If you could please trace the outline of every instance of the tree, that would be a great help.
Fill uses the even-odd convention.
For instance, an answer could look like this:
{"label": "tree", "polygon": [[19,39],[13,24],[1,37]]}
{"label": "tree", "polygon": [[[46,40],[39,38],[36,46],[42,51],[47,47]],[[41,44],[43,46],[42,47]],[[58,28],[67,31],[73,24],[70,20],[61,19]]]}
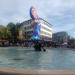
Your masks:
{"label": "tree", "polygon": [[20,23],[16,23],[15,27],[16,25],[16,39],[19,40],[19,33],[20,27]]}
{"label": "tree", "polygon": [[15,40],[16,35],[15,31],[16,33],[16,28],[14,23],[10,22],[12,23],[8,23],[7,28],[11,35],[10,38],[11,42],[14,42]]}
{"label": "tree", "polygon": [[12,43],[14,40],[15,44],[18,40],[19,35],[20,23],[17,23],[15,24],[11,22],[12,23],[8,23],[7,27],[9,32],[11,33],[10,41],[11,39]]}
{"label": "tree", "polygon": [[70,39],[69,37],[68,43],[68,47],[75,48],[75,38],[71,37]]}
{"label": "tree", "polygon": [[8,27],[0,26],[0,40],[8,40],[9,39],[10,33],[7,28]]}

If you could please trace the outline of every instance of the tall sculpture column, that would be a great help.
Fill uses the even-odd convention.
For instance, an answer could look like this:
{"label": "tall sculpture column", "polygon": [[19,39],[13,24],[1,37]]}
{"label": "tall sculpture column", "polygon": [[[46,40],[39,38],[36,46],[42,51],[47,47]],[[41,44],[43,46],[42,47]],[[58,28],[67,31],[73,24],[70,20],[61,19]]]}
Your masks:
{"label": "tall sculpture column", "polygon": [[32,6],[30,9],[30,15],[32,19],[32,20],[34,23],[34,27],[31,39],[34,40],[40,40],[40,30],[41,26],[39,21],[39,17],[35,8],[35,7]]}
{"label": "tall sculpture column", "polygon": [[30,15],[32,19],[32,20],[34,23],[34,27],[31,39],[34,40],[34,47],[35,51],[41,51],[41,43],[39,43],[40,37],[40,28],[41,26],[39,20],[39,15],[38,17],[37,12],[35,8],[35,7],[32,6],[30,9]]}

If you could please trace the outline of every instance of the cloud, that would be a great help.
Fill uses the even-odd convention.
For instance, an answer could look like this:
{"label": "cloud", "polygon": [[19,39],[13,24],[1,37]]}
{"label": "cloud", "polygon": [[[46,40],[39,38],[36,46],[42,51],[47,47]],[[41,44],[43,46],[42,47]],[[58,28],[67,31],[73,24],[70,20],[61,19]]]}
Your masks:
{"label": "cloud", "polygon": [[61,25],[58,27],[53,28],[55,29],[54,32],[63,31],[71,31],[75,29],[75,25],[73,24],[63,24],[65,25]]}
{"label": "cloud", "polygon": [[54,32],[60,31],[64,30],[70,32],[70,34],[74,32],[75,32],[75,31],[71,31],[75,29],[75,16],[74,18],[75,14],[75,0],[0,0],[0,24],[4,24],[5,25],[9,22],[14,22],[14,23],[18,22],[22,22],[28,19],[30,19],[29,10],[32,5],[33,5],[37,8],[38,12],[38,15],[53,25],[53,28]]}

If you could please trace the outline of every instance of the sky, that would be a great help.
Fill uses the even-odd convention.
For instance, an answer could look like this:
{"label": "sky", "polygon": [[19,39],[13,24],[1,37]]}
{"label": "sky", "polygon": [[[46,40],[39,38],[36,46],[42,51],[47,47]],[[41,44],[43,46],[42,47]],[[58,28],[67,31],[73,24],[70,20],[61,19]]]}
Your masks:
{"label": "sky", "polygon": [[37,9],[39,17],[40,17],[52,24],[53,25],[52,29],[53,27],[53,32],[57,32],[64,31],[68,32],[68,34],[74,37],[75,37],[75,0],[0,0],[0,25],[6,25],[10,22],[14,22],[15,23],[20,22],[20,23],[31,18],[30,17],[29,11],[31,6],[35,6]]}

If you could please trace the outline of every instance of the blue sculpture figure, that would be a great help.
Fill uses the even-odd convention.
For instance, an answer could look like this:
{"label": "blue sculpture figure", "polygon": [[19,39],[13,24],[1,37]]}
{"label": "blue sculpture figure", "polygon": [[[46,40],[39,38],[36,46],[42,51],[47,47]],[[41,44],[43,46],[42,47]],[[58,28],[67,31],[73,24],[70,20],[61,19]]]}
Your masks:
{"label": "blue sculpture figure", "polygon": [[40,26],[39,18],[37,14],[37,12],[35,8],[35,7],[32,6],[30,9],[30,15],[32,19],[32,21],[36,22],[34,24],[34,28],[33,33],[31,39],[34,40],[40,40],[40,30],[41,24]]}
{"label": "blue sculpture figure", "polygon": [[[30,15],[32,19],[32,20],[34,23],[34,28],[31,39],[34,40],[34,45],[35,51],[41,51],[42,46],[41,43],[40,41],[39,43],[40,37],[40,33],[41,29],[40,31],[41,27],[40,22],[39,23],[39,18],[37,14],[37,12],[35,8],[35,7],[32,6],[30,9]],[[44,47],[43,50],[45,51]]]}

